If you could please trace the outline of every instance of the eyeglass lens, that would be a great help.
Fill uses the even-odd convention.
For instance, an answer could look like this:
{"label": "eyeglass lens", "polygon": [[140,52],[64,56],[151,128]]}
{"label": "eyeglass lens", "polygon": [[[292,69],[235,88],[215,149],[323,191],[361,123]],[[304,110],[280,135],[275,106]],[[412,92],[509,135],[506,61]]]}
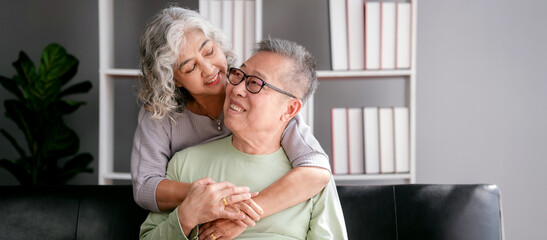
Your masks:
{"label": "eyeglass lens", "polygon": [[248,90],[253,93],[258,93],[262,88],[264,84],[264,82],[260,79],[256,77],[247,75],[242,71],[238,69],[232,68],[230,71],[229,77],[228,79],[232,84],[237,85],[242,82],[246,76],[247,78],[245,83],[247,90]]}

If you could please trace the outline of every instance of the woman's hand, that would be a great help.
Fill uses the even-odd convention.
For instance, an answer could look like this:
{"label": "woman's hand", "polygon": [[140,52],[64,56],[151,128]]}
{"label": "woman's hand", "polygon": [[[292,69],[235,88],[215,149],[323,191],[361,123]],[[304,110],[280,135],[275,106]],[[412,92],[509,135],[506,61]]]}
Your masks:
{"label": "woman's hand", "polygon": [[227,240],[232,239],[240,235],[247,227],[246,225],[242,225],[233,220],[223,219],[219,219],[212,222],[209,222],[201,226],[199,232],[199,240]]}
{"label": "woman's hand", "polygon": [[[251,199],[239,202],[227,206],[227,211],[241,212],[245,213],[246,217],[244,219],[240,220],[218,219],[212,222],[209,222],[201,226],[199,235],[200,239],[215,239],[219,240],[226,239],[230,239],[234,238],[238,236],[249,226],[254,226],[256,221],[260,220],[261,215],[262,216],[263,212],[262,208]],[[252,194],[254,198],[258,193]]]}
{"label": "woman's hand", "polygon": [[[246,217],[242,221],[248,226],[254,226],[256,221],[259,221],[262,216],[264,212],[262,208],[254,201],[251,199],[250,199],[242,201],[233,204],[229,206],[232,207],[244,213],[245,213]],[[252,198],[258,195],[258,193],[254,194],[252,194]]]}
{"label": "woman's hand", "polygon": [[248,187],[239,187],[227,182],[216,183],[210,178],[203,178],[193,182],[185,200],[181,203],[177,209],[180,223],[186,233],[198,224],[212,221],[221,218],[237,220],[242,220],[247,216],[242,212],[227,211],[227,206],[242,201],[250,199],[252,197]]}

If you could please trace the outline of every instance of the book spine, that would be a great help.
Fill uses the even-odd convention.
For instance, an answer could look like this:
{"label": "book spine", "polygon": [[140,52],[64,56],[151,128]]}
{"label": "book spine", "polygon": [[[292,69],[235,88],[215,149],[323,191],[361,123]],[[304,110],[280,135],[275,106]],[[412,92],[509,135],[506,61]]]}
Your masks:
{"label": "book spine", "polygon": [[381,173],[395,173],[394,145],[393,134],[393,112],[392,108],[379,108],[379,118],[380,156],[380,169]]}
{"label": "book spine", "polygon": [[364,33],[365,29],[364,22],[364,15],[363,0],[347,0],[347,11],[348,41],[348,61],[350,70],[361,70],[365,69],[365,59],[364,55],[365,49]]}
{"label": "book spine", "polygon": [[348,70],[348,48],[347,31],[346,0],[329,0],[329,19],[330,23],[331,53],[332,69],[336,71],[337,70]]}
{"label": "book spine", "polygon": [[348,155],[348,148],[347,125],[347,113],[346,108],[332,108],[331,112],[332,150],[332,162],[333,174],[348,174],[349,170]]}
{"label": "book spine", "polygon": [[364,174],[364,154],[363,146],[364,148],[363,139],[363,108],[348,108],[347,112],[348,124],[348,145],[349,167],[349,174]]}
{"label": "book spine", "polygon": [[365,107],[363,110],[363,117],[364,125],[363,129],[364,133],[364,149],[365,155],[364,159],[365,163],[365,174],[376,174],[380,173],[379,143],[378,114],[378,108],[374,107]]}
{"label": "book spine", "polygon": [[379,69],[380,65],[380,36],[381,38],[380,29],[380,2],[366,2],[365,5],[365,53],[366,51],[365,60],[365,70],[375,70]]}

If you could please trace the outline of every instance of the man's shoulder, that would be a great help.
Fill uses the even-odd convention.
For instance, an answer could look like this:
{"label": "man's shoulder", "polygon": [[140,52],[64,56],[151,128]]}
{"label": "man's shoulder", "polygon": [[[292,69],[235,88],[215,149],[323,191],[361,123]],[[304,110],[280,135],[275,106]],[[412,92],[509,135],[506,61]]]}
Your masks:
{"label": "man's shoulder", "polygon": [[191,146],[180,151],[175,154],[174,157],[178,155],[181,156],[192,154],[201,153],[205,153],[210,152],[213,150],[223,149],[226,145],[226,141],[231,142],[231,136],[228,136],[223,138],[209,142]]}
{"label": "man's shoulder", "polygon": [[191,152],[196,151],[210,150],[213,149],[222,148],[226,146],[227,142],[230,143],[231,143],[231,134],[230,136],[204,143],[203,143],[189,147],[181,151],[187,150]]}

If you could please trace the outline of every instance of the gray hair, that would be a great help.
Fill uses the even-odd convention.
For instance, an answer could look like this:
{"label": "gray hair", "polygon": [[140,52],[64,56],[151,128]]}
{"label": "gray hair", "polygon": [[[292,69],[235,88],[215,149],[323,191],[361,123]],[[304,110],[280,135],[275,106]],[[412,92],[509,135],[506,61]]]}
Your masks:
{"label": "gray hair", "polygon": [[186,104],[194,99],[187,90],[176,86],[174,79],[174,72],[180,51],[179,46],[184,43],[184,35],[191,30],[197,29],[201,31],[209,38],[215,41],[226,56],[228,65],[233,65],[236,59],[235,54],[231,51],[225,36],[221,30],[213,25],[196,12],[188,9],[172,6],[162,10],[153,17],[147,24],[141,36],[139,49],[140,57],[140,66],[143,76],[140,78],[138,86],[138,99],[143,105],[146,110],[153,113],[152,118],[156,119],[160,119],[168,115],[174,122],[176,114],[182,112]]}
{"label": "gray hair", "polygon": [[290,59],[294,62],[293,68],[288,71],[285,76],[283,76],[281,80],[284,85],[285,89],[291,89],[293,95],[300,97],[303,102],[311,95],[314,93],[318,85],[316,70],[317,67],[316,60],[302,45],[291,41],[273,38],[269,38],[259,42],[254,50],[255,54],[264,51],[279,54]]}

